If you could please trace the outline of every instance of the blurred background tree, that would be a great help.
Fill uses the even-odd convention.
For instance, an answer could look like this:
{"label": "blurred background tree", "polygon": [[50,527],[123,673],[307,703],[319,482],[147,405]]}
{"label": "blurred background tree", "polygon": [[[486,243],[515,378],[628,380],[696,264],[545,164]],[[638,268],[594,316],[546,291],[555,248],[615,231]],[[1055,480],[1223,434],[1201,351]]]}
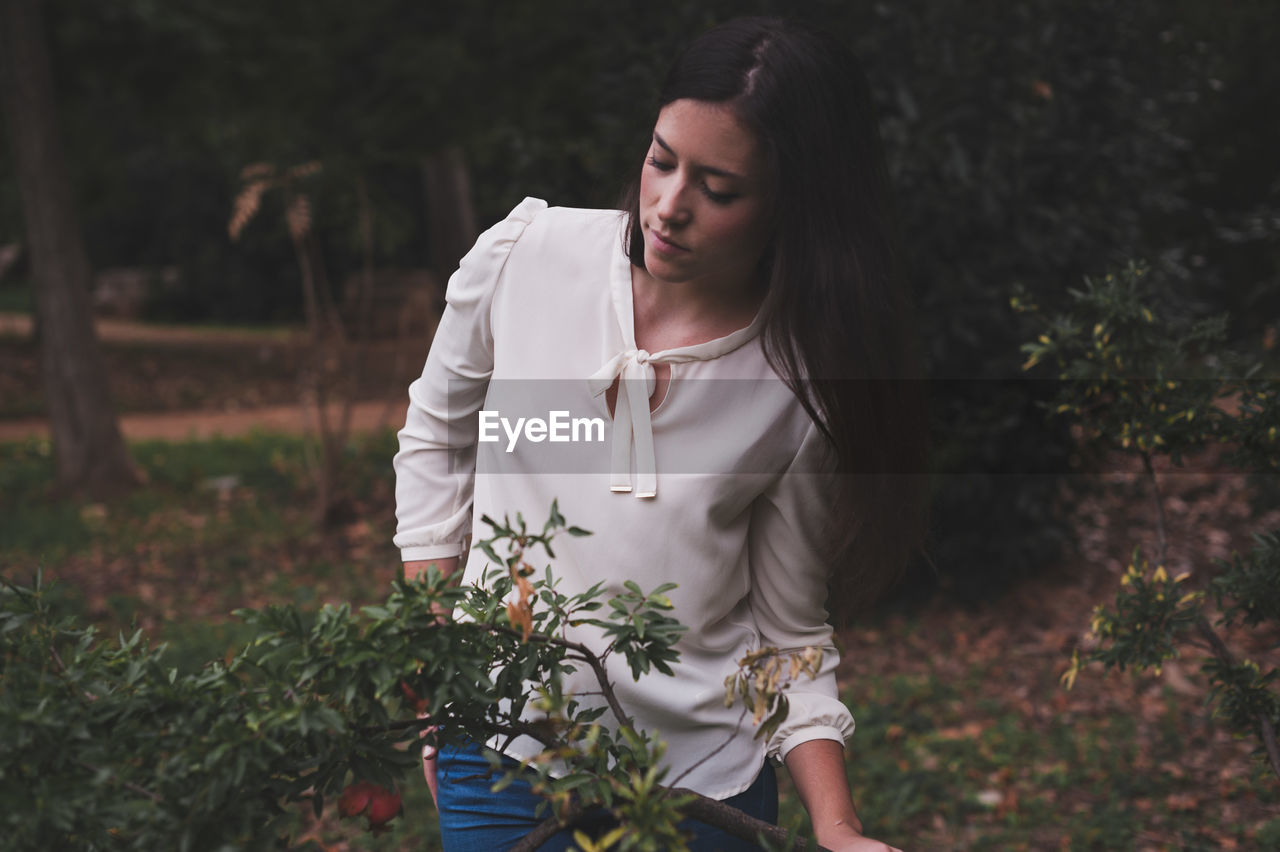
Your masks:
{"label": "blurred background tree", "polygon": [[[1280,34],[1280,12],[1271,0],[1137,0],[1123,5],[1096,0],[820,2],[805,4],[804,15],[854,46],[875,90],[908,240],[931,376],[938,452],[933,556],[939,571],[921,569],[905,592],[914,597],[939,585],[962,599],[983,599],[1052,557],[1065,538],[1060,512],[1070,445],[1063,424],[1046,425],[1035,404],[1046,392],[1017,377],[1019,335],[1006,310],[1011,286],[1049,301],[1088,272],[1138,256],[1149,258],[1176,298],[1201,313],[1231,311],[1233,339],[1256,340],[1279,314],[1280,151],[1280,79],[1270,53]],[[155,318],[247,322],[294,320],[302,315],[301,287],[282,216],[259,216],[232,246],[225,225],[243,166],[323,161],[327,178],[313,189],[314,227],[335,287],[363,262],[356,175],[367,185],[377,267],[449,268],[458,253],[424,196],[428,162],[461,150],[480,227],[499,218],[525,194],[572,206],[608,206],[641,158],[661,73],[678,47],[705,27],[737,14],[793,12],[779,0],[681,2],[657,10],[650,4],[511,0],[426,6],[406,0],[164,3],[160,0],[121,0],[100,4],[49,0],[52,45],[70,161],[94,266],[177,267],[176,283],[154,287],[145,310]],[[12,161],[0,159],[0,244],[18,234]]]}
{"label": "blurred background tree", "polygon": [[29,247],[32,298],[50,428],[57,450],[57,487],[63,493],[86,493],[99,499],[126,491],[140,479],[123,439],[110,398],[89,302],[90,270],[61,141],[41,0],[4,0],[0,5],[0,99],[22,203],[23,234]]}

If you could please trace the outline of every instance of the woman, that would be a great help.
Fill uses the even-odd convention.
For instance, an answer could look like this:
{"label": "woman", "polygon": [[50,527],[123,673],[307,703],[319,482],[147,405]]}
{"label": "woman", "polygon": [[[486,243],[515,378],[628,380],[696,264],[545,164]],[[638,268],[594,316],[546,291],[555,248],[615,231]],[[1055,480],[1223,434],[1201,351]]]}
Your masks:
{"label": "woman", "polygon": [[[557,546],[556,570],[568,595],[601,581],[608,589],[632,578],[647,588],[673,581],[675,614],[687,627],[675,673],[632,679],[622,660],[612,675],[619,699],[638,725],[665,738],[670,779],[771,821],[777,818],[771,759],[785,761],[822,845],[847,852],[890,848],[863,836],[845,780],[843,746],[855,723],[837,697],[828,603],[844,612],[871,599],[918,543],[922,500],[920,471],[925,444],[906,292],[883,155],[866,82],[850,53],[833,39],[778,19],[743,19],[712,29],[689,46],[667,76],[649,149],[622,212],[553,208],[529,198],[480,238],[449,283],[448,304],[423,374],[410,389],[411,404],[397,459],[398,543],[410,577],[432,564],[453,571],[474,516],[514,513],[543,517],[554,497],[568,520],[596,534]],[[504,849],[536,825],[535,799],[514,785],[498,795],[467,779],[482,762],[478,746],[446,750],[426,774],[436,780],[446,849]],[[747,651],[763,646],[824,648],[819,676],[789,684],[790,715],[766,743],[739,729],[741,709],[723,707],[723,679]],[[517,429],[493,443],[486,427],[551,397],[542,408],[609,422],[604,438],[557,448]],[[697,824],[697,850],[752,848]],[[532,756],[540,746],[519,740],[489,743],[516,759]],[[484,559],[471,559],[462,582],[480,581]]]}

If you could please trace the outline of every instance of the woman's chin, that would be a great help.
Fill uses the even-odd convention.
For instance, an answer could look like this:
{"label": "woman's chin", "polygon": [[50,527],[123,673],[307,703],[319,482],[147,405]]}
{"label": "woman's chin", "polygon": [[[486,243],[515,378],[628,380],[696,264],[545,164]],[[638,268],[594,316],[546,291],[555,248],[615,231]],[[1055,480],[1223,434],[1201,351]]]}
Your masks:
{"label": "woman's chin", "polygon": [[684,280],[685,276],[679,266],[661,254],[647,247],[644,258],[646,270],[652,278],[663,282],[672,283]]}

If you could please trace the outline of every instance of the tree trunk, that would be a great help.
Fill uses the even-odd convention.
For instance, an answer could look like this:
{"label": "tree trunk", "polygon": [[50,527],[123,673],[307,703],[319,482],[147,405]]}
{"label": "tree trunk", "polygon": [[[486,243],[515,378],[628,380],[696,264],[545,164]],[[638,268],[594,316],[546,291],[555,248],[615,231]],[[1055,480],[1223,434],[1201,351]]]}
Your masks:
{"label": "tree trunk", "polygon": [[422,172],[427,214],[427,241],[430,258],[429,266],[441,281],[447,280],[461,259],[472,246],[478,235],[466,161],[460,149],[453,147],[425,157],[422,162]]}
{"label": "tree trunk", "polygon": [[102,498],[126,490],[140,479],[123,440],[109,396],[107,378],[93,324],[89,294],[90,272],[75,209],[57,127],[52,76],[39,0],[0,0],[0,92],[26,224],[30,268],[38,322],[41,365],[60,488]]}

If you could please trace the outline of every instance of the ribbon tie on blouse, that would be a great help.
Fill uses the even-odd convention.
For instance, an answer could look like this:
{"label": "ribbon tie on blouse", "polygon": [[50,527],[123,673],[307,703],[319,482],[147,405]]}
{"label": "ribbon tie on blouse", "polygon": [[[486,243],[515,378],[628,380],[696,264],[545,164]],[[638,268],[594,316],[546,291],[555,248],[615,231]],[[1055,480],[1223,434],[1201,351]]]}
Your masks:
{"label": "ribbon tie on blouse", "polygon": [[652,498],[656,496],[656,466],[649,401],[656,387],[656,374],[652,363],[665,363],[666,359],[655,359],[644,349],[630,349],[616,355],[587,379],[592,396],[601,396],[618,378],[619,386],[614,412],[610,489],[614,492],[633,492],[631,477],[631,449],[634,442],[636,454],[637,485],[633,494],[638,498]]}

